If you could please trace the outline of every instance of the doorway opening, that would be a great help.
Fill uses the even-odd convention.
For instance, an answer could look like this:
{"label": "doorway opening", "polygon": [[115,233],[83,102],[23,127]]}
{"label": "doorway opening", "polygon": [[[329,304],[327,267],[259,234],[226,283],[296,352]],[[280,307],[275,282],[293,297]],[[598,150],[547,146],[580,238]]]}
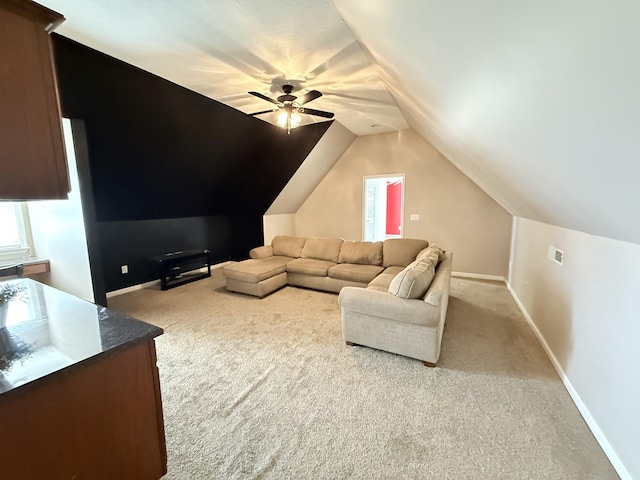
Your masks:
{"label": "doorway opening", "polygon": [[404,174],[396,174],[392,175],[368,176],[364,178],[363,241],[383,241],[388,238],[401,238],[403,228]]}

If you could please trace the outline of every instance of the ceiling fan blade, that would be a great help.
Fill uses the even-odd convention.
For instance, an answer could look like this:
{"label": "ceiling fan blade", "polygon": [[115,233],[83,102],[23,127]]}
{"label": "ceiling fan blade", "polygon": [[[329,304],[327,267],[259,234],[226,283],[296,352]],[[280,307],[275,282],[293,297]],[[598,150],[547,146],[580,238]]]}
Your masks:
{"label": "ceiling fan blade", "polygon": [[270,110],[266,110],[258,112],[248,114],[246,115],[253,116],[260,115],[262,114],[274,112],[278,110],[279,109],[268,109]]}
{"label": "ceiling fan blade", "polygon": [[316,90],[312,90],[297,98],[296,101],[299,105],[302,105],[318,98],[322,96],[322,93]]}
{"label": "ceiling fan blade", "polygon": [[318,110],[307,108],[301,108],[298,110],[301,114],[302,113],[328,118],[332,118],[334,117],[334,113]]}
{"label": "ceiling fan blade", "polygon": [[258,92],[252,91],[248,92],[248,93],[262,99],[277,105],[280,106],[280,104],[279,102],[268,97]]}

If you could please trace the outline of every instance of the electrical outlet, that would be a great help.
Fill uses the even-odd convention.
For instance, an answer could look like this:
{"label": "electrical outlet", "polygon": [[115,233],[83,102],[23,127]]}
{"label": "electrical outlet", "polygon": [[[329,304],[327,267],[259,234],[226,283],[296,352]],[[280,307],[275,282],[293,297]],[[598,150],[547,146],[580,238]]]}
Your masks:
{"label": "electrical outlet", "polygon": [[410,217],[410,221],[419,221],[420,217],[420,215],[418,214],[411,214]]}
{"label": "electrical outlet", "polygon": [[122,265],[121,268],[121,273],[124,274],[128,274],[128,265]]}

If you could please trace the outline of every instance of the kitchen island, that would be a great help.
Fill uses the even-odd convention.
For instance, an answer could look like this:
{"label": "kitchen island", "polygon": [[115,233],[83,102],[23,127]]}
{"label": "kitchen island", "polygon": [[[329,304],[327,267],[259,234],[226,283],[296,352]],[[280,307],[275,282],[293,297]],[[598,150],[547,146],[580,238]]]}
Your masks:
{"label": "kitchen island", "polygon": [[0,450],[2,478],[21,479],[158,479],[166,473],[166,450],[158,370],[156,366],[155,338],[163,333],[162,329],[28,279],[0,282],[18,287],[19,293],[0,309]]}

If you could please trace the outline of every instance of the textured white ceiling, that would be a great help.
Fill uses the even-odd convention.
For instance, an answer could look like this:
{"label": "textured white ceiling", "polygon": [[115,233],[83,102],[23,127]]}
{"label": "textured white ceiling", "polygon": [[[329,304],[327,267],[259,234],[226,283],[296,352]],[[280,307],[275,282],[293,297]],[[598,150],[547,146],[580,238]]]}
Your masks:
{"label": "textured white ceiling", "polygon": [[173,0],[42,0],[45,5],[64,14],[68,20],[58,30],[62,34],[246,112],[265,110],[270,104],[245,94],[253,89],[273,97],[281,78],[302,80],[305,89],[316,88],[326,95],[308,106],[335,112],[337,120],[358,135],[406,128],[405,120],[498,202],[514,214],[555,225],[640,244],[640,187],[640,55],[636,52],[640,41],[640,3],[636,0],[538,0],[343,0],[306,2],[289,0],[196,0],[188,2]]}
{"label": "textured white ceiling", "polygon": [[380,74],[411,125],[481,187],[514,214],[563,227],[640,244],[640,140],[640,28],[640,3],[636,0],[540,0],[536,1],[470,0],[334,0],[339,12],[377,65]]}
{"label": "textured white ceiling", "polygon": [[[301,93],[313,88],[321,91],[325,96],[306,104],[311,108],[333,112],[336,120],[358,135],[363,135],[407,128],[404,118],[369,59],[351,33],[331,0],[315,0],[311,2],[287,0],[192,0],[187,2],[172,0],[41,0],[42,4],[63,14],[67,19],[56,32],[247,113],[268,110],[273,104],[249,95],[247,91],[257,91],[273,98],[282,93],[281,85],[290,79]],[[327,120],[304,114],[305,123]],[[276,114],[270,113],[258,117],[274,123]]]}

